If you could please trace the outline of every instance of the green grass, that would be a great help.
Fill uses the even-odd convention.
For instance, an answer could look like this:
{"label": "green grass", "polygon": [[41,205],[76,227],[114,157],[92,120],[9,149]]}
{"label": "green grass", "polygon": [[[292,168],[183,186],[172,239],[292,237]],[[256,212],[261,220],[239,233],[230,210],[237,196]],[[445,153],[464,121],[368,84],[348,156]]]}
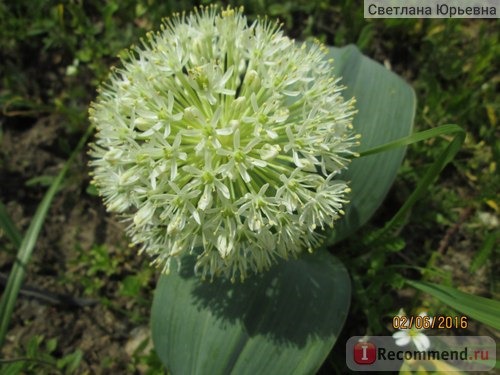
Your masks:
{"label": "green grass", "polygon": [[[354,282],[359,292],[351,311],[359,316],[354,325],[347,326],[345,335],[371,333],[388,334],[387,322],[403,306],[408,313],[424,308],[435,314],[448,312],[447,307],[423,294],[416,294],[417,298],[403,301],[395,291],[405,286],[402,277],[418,278],[468,290],[480,272],[487,278],[471,292],[498,299],[500,294],[499,281],[494,271],[498,257],[497,239],[499,207],[498,199],[500,147],[498,124],[500,101],[498,97],[500,46],[497,41],[499,20],[422,20],[416,19],[364,20],[360,1],[342,0],[334,4],[320,0],[278,2],[260,0],[229,3],[244,6],[251,19],[264,14],[281,19],[288,34],[297,39],[316,39],[339,47],[354,42],[366,54],[403,76],[416,89],[418,100],[415,130],[431,129],[446,123],[456,123],[468,133],[463,147],[427,194],[423,195],[405,219],[406,225],[393,239],[393,252],[355,263]],[[36,1],[0,2],[0,112],[0,142],[6,130],[25,129],[41,118],[56,117],[61,120],[60,139],[50,152],[66,159],[88,127],[87,109],[97,86],[105,77],[122,49],[138,41],[149,30],[158,28],[161,18],[175,11],[188,10],[199,2],[188,1],[174,2],[150,0],[96,1],[77,2],[46,0]],[[153,272],[128,269],[127,259],[115,259],[107,252],[109,244],[94,243],[77,254],[75,275],[60,274],[53,277],[80,285],[88,295],[101,295],[108,308],[137,323],[143,323],[145,317],[140,313],[148,304],[148,280],[154,277]],[[445,143],[430,139],[410,147],[397,181],[386,202],[364,233],[380,226],[395,213],[443,150]],[[63,189],[87,190],[86,196],[92,196],[87,179],[74,172],[65,182]],[[150,373],[161,370],[155,355],[138,353],[129,366],[149,366]],[[32,196],[51,180],[44,176],[22,176],[32,186],[18,186]],[[0,236],[1,249],[12,249],[11,240],[18,244],[21,240],[19,231],[7,220],[10,230]],[[342,369],[341,358],[333,353],[324,366],[324,372]],[[8,177],[9,161],[3,154],[0,160],[0,172]],[[333,250],[348,258],[351,244],[346,244]],[[459,274],[453,271],[460,256],[468,263]],[[105,290],[109,281],[120,285],[114,295]],[[0,200],[6,205],[12,197],[2,190]],[[133,308],[127,311],[123,306],[128,298]],[[124,247],[123,252],[132,253],[136,251]],[[377,304],[370,300],[375,293]]]}

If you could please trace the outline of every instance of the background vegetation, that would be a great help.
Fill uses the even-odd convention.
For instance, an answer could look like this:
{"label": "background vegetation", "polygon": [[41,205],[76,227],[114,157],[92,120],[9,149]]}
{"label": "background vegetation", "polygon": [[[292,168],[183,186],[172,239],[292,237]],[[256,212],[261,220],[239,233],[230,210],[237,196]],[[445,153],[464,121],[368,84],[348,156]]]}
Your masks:
{"label": "background vegetation", "polygon": [[[364,20],[361,0],[326,1],[322,0],[279,1],[260,0],[229,3],[235,6],[243,5],[250,18],[265,14],[281,19],[287,34],[299,40],[317,38],[329,45],[356,44],[364,53],[402,76],[416,89],[418,101],[415,129],[422,130],[453,122],[467,130],[465,145],[422,201],[413,209],[404,228],[378,256],[365,258],[359,242],[347,241],[332,250],[352,272],[357,293],[343,334],[321,371],[326,374],[340,372],[346,364],[342,347],[349,335],[391,334],[391,318],[403,307],[407,313],[457,314],[430,297],[402,287],[400,275],[438,282],[478,295],[498,299],[500,293],[498,275],[498,161],[500,157],[498,118],[500,103],[498,96],[500,49],[498,42],[499,20],[417,19]],[[102,373],[162,373],[161,367],[148,342],[148,314],[157,273],[128,246],[118,220],[106,214],[89,181],[85,152],[80,153],[67,175],[49,213],[27,271],[27,278],[0,359],[37,358],[13,362],[17,370],[29,373]],[[201,3],[192,1],[118,0],[99,1],[9,0],[0,3],[0,201],[20,233],[24,233],[44,193],[88,127],[87,107],[122,49],[138,41],[147,31],[159,28],[161,18]],[[411,146],[398,178],[385,203],[363,234],[383,224],[402,204],[428,166],[445,146],[438,139]],[[0,279],[3,283],[15,260],[16,242],[0,231]],[[494,335],[498,333],[471,321],[468,333]]]}

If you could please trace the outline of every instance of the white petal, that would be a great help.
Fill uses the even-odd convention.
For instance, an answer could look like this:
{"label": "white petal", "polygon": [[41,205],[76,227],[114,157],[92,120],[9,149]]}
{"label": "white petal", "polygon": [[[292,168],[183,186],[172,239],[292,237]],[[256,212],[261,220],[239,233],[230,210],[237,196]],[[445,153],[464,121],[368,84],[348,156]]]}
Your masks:
{"label": "white petal", "polygon": [[228,187],[221,182],[219,181],[215,181],[215,185],[219,193],[221,193],[226,199],[230,199],[230,193]]}
{"label": "white petal", "polygon": [[211,189],[209,185],[206,185],[203,193],[198,203],[198,208],[203,211],[204,210],[209,207],[212,201],[212,198]]}
{"label": "white petal", "polygon": [[431,345],[430,342],[429,338],[424,334],[421,333],[419,334],[413,338],[413,341],[418,351],[425,351],[430,348]]}
{"label": "white petal", "polygon": [[190,210],[192,215],[192,216],[198,225],[201,225],[201,220],[199,214],[197,210]]}
{"label": "white petal", "polygon": [[396,345],[401,346],[405,346],[409,344],[411,340],[412,339],[408,336],[404,336],[406,337],[401,337],[395,340]]}
{"label": "white petal", "polygon": [[259,151],[260,155],[263,160],[269,160],[273,159],[278,155],[280,150],[280,146],[279,145],[275,145],[265,144]]}
{"label": "white petal", "polygon": [[232,134],[233,132],[233,128],[229,127],[229,128],[216,129],[216,133],[217,135],[228,136]]}
{"label": "white petal", "polygon": [[267,166],[267,162],[263,160],[252,158],[250,159],[250,163],[254,166],[262,168],[265,168]]}
{"label": "white petal", "polygon": [[224,258],[231,252],[233,245],[231,241],[227,237],[223,235],[219,235],[217,239],[217,248],[222,258]]}
{"label": "white petal", "polygon": [[278,134],[274,131],[269,129],[266,129],[266,133],[271,139],[275,139],[278,138]]}
{"label": "white petal", "polygon": [[154,209],[152,205],[147,204],[143,207],[135,214],[133,219],[136,226],[140,227],[146,224],[152,217],[154,213]]}
{"label": "white petal", "polygon": [[247,171],[245,167],[244,167],[240,164],[238,164],[238,169],[239,173],[242,178],[246,183],[250,183],[251,179],[251,178]]}
{"label": "white petal", "polygon": [[171,163],[171,180],[174,181],[177,175],[177,164],[174,158]]}
{"label": "white petal", "polygon": [[409,337],[407,330],[400,330],[394,333],[393,333],[392,337],[395,339],[397,339],[405,337]]}
{"label": "white petal", "polygon": [[401,346],[405,346],[409,344],[411,340],[408,330],[402,330],[395,332],[392,336],[395,340],[396,345]]}

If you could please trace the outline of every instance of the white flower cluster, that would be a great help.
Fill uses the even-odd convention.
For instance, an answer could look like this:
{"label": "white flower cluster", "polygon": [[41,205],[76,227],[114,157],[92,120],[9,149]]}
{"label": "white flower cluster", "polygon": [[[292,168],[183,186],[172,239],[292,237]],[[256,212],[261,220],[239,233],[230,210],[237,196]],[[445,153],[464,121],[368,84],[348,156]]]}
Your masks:
{"label": "white flower cluster", "polygon": [[269,268],[276,258],[286,258],[317,247],[321,237],[314,229],[329,226],[341,215],[349,189],[346,182],[334,179],[355,153],[350,149],[359,142],[352,132],[353,100],[345,101],[341,95],[342,88],[332,76],[331,61],[325,59],[325,46],[298,44],[284,36],[279,24],[260,19],[249,25],[241,10],[207,7],[188,14],[178,14],[165,21],[159,33],[150,33],[140,47],[132,47],[119,69],[114,69],[109,80],[101,88],[96,102],[91,104],[90,119],[98,131],[91,151],[94,183],[103,197],[109,211],[121,213],[129,223],[128,231],[133,243],[137,244],[168,272],[172,259],[178,260],[187,253],[197,253],[196,270],[202,277],[224,275],[232,279]]}

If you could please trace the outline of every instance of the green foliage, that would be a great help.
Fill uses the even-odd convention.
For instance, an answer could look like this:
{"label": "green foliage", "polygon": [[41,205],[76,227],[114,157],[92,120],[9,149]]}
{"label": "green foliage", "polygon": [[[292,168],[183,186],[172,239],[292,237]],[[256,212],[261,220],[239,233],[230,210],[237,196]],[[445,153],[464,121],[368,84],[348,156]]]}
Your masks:
{"label": "green foliage", "polygon": [[323,250],[293,260],[283,261],[265,273],[248,278],[244,283],[232,283],[224,279],[218,279],[209,284],[193,274],[193,257],[183,259],[183,266],[179,271],[160,278],[153,301],[151,322],[153,339],[158,355],[173,374],[230,374],[306,374],[315,373],[328,354],[339,335],[347,315],[350,302],[350,282],[348,274],[342,263]]}
{"label": "green foliage", "polygon": [[[497,299],[500,291],[498,279],[493,272],[498,254],[498,165],[500,158],[500,138],[498,134],[498,114],[500,110],[498,64],[500,47],[497,41],[499,20],[444,20],[406,19],[364,20],[360,1],[348,0],[333,2],[321,0],[305,1],[245,0],[229,2],[235,6],[244,5],[250,18],[267,14],[281,19],[288,35],[300,39],[317,38],[330,45],[342,46],[353,42],[367,55],[392,68],[415,88],[419,105],[416,113],[415,130],[434,128],[443,123],[457,123],[467,131],[467,138],[457,156],[444,170],[436,185],[430,187],[401,219],[403,223],[382,237],[378,229],[395,213],[446,147],[445,143],[430,139],[410,147],[395,186],[369,226],[347,241],[335,244],[333,250],[352,273],[354,295],[349,332],[353,334],[388,333],[383,318],[397,311],[401,302],[396,291],[403,287],[405,278],[421,277],[432,281],[438,276],[442,284],[449,286],[472,282],[479,271],[491,273],[484,291]],[[5,127],[15,128],[43,116],[63,115],[66,133],[80,135],[87,126],[86,108],[95,95],[95,87],[106,75],[121,49],[139,41],[146,31],[157,28],[161,18],[174,11],[187,10],[199,2],[184,0],[177,2],[153,0],[64,1],[46,0],[35,1],[21,0],[0,2],[0,113],[0,141],[5,141]],[[131,274],[120,272],[126,262],[110,254],[108,244],[94,244],[90,250],[83,250],[77,259],[88,268],[83,277],[69,281],[83,285],[87,294],[101,294],[110,279],[122,280],[116,295],[146,304],[148,273],[136,270]],[[0,217],[3,229],[2,248],[14,247],[18,249],[23,237],[1,205]],[[446,265],[460,252],[470,254],[466,270],[459,278]],[[444,314],[446,307],[440,302],[431,302],[423,293],[413,300],[407,310],[424,305]],[[53,368],[33,363],[9,363],[11,371],[28,372],[28,365],[36,367],[36,372]],[[159,370],[158,359],[152,354],[133,362],[150,366],[152,372]],[[51,179],[44,174],[27,178],[28,184],[47,187]],[[328,370],[338,369],[344,359],[332,353],[327,362]],[[68,155],[67,140],[62,140],[54,152]],[[440,247],[448,231],[456,227],[444,251]],[[43,341],[37,344],[40,352],[48,352]],[[52,357],[59,358],[62,350],[55,349]],[[3,169],[9,161],[1,159],[0,165]],[[95,195],[95,189],[88,187],[88,194]],[[109,308],[116,308],[112,301],[107,301]],[[124,317],[136,314],[124,311]],[[88,186],[77,186],[83,191]]]}
{"label": "green foliage", "polygon": [[131,275],[126,276],[122,281],[120,288],[120,295],[127,297],[139,297],[144,288],[147,284],[151,277],[152,270],[148,268],[144,268],[146,269],[139,270],[137,274]]}
{"label": "green foliage", "polygon": [[[34,248],[38,237],[47,215],[51,204],[68,170],[75,158],[81,151],[91,133],[92,128],[89,127],[55,179],[47,190],[38,206],[34,216],[22,240],[17,252],[16,260],[11,270],[7,284],[0,300],[0,348],[3,344],[12,315],[17,297],[20,289]],[[11,226],[8,220],[4,219],[0,224]]]}
{"label": "green foliage", "polygon": [[[95,244],[89,249],[85,249],[78,247],[76,250],[77,255],[70,263],[72,271],[64,277],[66,282],[75,283],[80,285],[84,288],[83,293],[86,295],[100,297],[103,303],[110,304],[109,295],[110,290],[109,279],[117,280],[117,291],[114,287],[110,288],[119,296],[129,298],[133,298],[135,303],[141,306],[150,306],[150,301],[146,298],[147,294],[148,284],[154,273],[154,269],[147,267],[138,270],[134,270],[134,274],[129,274],[123,270],[130,267],[128,254],[117,254],[104,244]],[[144,316],[136,316],[137,312],[132,309],[125,313],[132,319],[138,321],[144,321]]]}
{"label": "green foliage", "polygon": [[[354,129],[361,137],[360,153],[407,136],[411,133],[416,105],[414,93],[411,87],[398,77],[363,55],[353,46],[341,48],[330,48],[329,57],[334,58],[334,74],[342,78],[342,84],[347,87],[343,94],[347,97],[355,97],[358,112],[354,118],[353,125]],[[404,144],[387,152],[369,155],[354,159],[348,169],[342,173],[342,178],[350,181],[351,194],[350,203],[346,208],[346,216],[337,222],[330,242],[335,242],[343,239],[353,233],[361,226],[365,224],[382,202],[394,180],[405,151]],[[368,177],[375,170],[378,178],[369,180]],[[377,112],[377,116],[372,115]]]}
{"label": "green foliage", "polygon": [[42,175],[43,176],[38,176],[34,177],[27,181],[26,180],[26,185],[29,186],[34,186],[39,185],[44,187],[48,187],[52,184],[54,180],[54,176]]}
{"label": "green foliage", "polygon": [[[397,50],[397,43],[405,43],[409,63],[418,69],[412,80],[418,95],[421,109],[417,114],[417,124],[421,127],[433,127],[444,122],[452,122],[460,124],[468,133],[463,148],[457,158],[453,161],[452,176],[448,181],[435,187],[413,214],[415,225],[422,228],[422,232],[438,228],[445,228],[460,219],[460,209],[468,208],[498,214],[498,207],[490,206],[487,202],[495,199],[498,192],[497,161],[500,157],[500,146],[497,127],[497,114],[500,109],[500,102],[496,92],[500,77],[493,61],[498,60],[500,53],[500,47],[496,41],[494,29],[498,26],[498,20],[484,21],[450,20],[446,22],[438,20],[389,20],[383,33],[389,37],[398,32],[405,36],[404,40],[389,38],[385,39],[386,48]],[[408,160],[412,160],[412,167],[402,177],[409,184],[415,184],[423,168],[439,151],[433,142],[429,141],[410,149]],[[464,227],[474,243],[483,243],[484,233],[478,233],[476,228]],[[448,219],[448,225],[438,221],[439,217]]]}
{"label": "green foliage", "polygon": [[85,274],[83,277],[79,277],[78,282],[84,286],[84,293],[88,295],[96,295],[106,284],[109,277],[117,272],[118,260],[111,255],[107,245],[99,245],[95,244],[90,250],[79,249],[79,254],[74,263],[77,264],[85,264]]}
{"label": "green foliage", "polygon": [[[422,96],[426,98],[424,105],[434,105],[432,118],[440,118],[440,121],[459,121],[465,125],[480,122],[488,123],[487,110],[494,96],[494,89],[495,83],[484,79],[496,73],[495,64],[500,53],[500,47],[492,37],[491,32],[494,22],[489,23],[467,22],[455,20],[447,23],[430,21],[425,31],[424,41],[418,62],[424,69],[416,88],[422,92]],[[478,129],[470,129],[477,136],[485,136],[488,132],[485,126]],[[465,86],[462,79],[466,79]]]}
{"label": "green foliage", "polygon": [[482,245],[479,250],[475,255],[471,263],[470,268],[470,272],[473,273],[477,271],[481,267],[492,257],[495,245],[499,236],[499,232],[494,232],[492,233],[488,233],[485,237],[484,243]]}
{"label": "green foliage", "polygon": [[[14,2],[1,2],[0,7],[0,22],[2,26],[0,37],[0,74],[1,78],[0,107],[10,115],[22,114],[35,115],[50,112],[58,112],[67,116],[69,129],[81,129],[86,117],[86,108],[96,86],[108,73],[110,64],[116,61],[115,57],[119,51],[131,44],[153,27],[157,28],[162,17],[194,5],[191,1],[185,1],[173,3],[150,0],[134,1],[87,1],[83,2],[44,0],[34,2],[22,0]],[[33,55],[37,58],[36,69],[32,64]],[[44,69],[45,74],[40,75],[40,69]]]}
{"label": "green foliage", "polygon": [[145,375],[153,375],[168,374],[163,365],[155,350],[150,346],[150,342],[149,338],[141,343],[132,355],[131,362],[129,366],[131,372],[135,371],[140,368],[141,373]]}
{"label": "green foliage", "polygon": [[498,313],[500,310],[500,301],[495,300],[469,294],[456,289],[441,285],[425,282],[420,282],[407,280],[406,282],[410,285],[437,298],[444,303],[450,306],[456,310],[480,322],[488,325],[496,329],[500,329],[500,318]]}
{"label": "green foliage", "polygon": [[22,240],[22,235],[13,222],[8,214],[4,204],[0,201],[0,227],[1,229],[16,248],[20,247]]}
{"label": "green foliage", "polygon": [[64,354],[61,353],[62,348],[58,348],[58,342],[56,338],[46,340],[43,336],[32,336],[23,351],[19,349],[18,358],[7,360],[0,359],[0,373],[7,375],[27,374],[52,374],[56,373],[61,374],[74,374],[78,368],[83,355],[82,351],[78,349],[73,352]]}

